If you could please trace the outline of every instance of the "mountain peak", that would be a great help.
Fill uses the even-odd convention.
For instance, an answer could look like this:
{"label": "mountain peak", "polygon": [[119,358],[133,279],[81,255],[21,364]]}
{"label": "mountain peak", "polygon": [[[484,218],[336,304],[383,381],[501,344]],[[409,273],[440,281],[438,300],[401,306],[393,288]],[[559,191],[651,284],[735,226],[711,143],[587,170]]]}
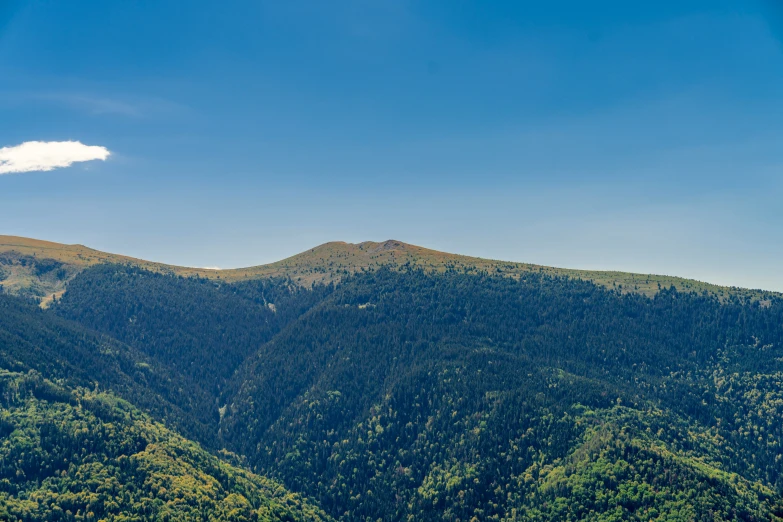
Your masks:
{"label": "mountain peak", "polygon": [[229,282],[243,280],[276,277],[286,277],[303,286],[309,286],[315,283],[336,281],[349,274],[386,267],[395,268],[403,266],[433,272],[457,270],[475,273],[490,273],[518,279],[532,271],[549,275],[589,280],[610,289],[654,295],[659,289],[674,286],[681,291],[709,292],[720,297],[738,294],[759,298],[768,292],[724,287],[678,277],[608,271],[593,271],[558,268],[532,264],[494,260],[442,252],[392,239],[354,243],[339,241],[328,242],[277,262],[243,268],[219,270],[174,266],[99,251],[78,244],[70,245],[15,236],[0,236],[0,288],[11,293],[26,293],[42,300],[44,304],[53,297],[64,292],[67,282],[83,269],[101,263],[129,264],[149,270],[189,277],[195,276]]}

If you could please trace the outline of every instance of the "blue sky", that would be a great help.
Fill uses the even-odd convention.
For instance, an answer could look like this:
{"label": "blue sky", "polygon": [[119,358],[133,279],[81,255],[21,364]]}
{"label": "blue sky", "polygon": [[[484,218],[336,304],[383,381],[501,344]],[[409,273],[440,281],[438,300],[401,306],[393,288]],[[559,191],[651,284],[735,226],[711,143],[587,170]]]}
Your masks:
{"label": "blue sky", "polygon": [[559,266],[681,275],[718,283],[783,290],[783,204],[783,10],[773,1],[586,2],[362,1],[311,2],[203,1],[66,2],[0,0],[0,148],[32,141],[76,141],[109,149],[111,157],[47,171],[0,175],[0,232],[70,243],[181,265],[235,267],[274,261],[324,242],[396,239],[457,253]]}

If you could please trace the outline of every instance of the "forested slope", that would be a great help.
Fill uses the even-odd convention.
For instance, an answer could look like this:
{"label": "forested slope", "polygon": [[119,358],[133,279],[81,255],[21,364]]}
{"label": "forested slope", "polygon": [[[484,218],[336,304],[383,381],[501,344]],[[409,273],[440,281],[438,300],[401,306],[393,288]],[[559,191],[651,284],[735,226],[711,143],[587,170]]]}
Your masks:
{"label": "forested slope", "polygon": [[306,521],[329,520],[325,514],[276,483],[227,464],[157,423],[126,402],[110,394],[60,386],[44,379],[37,372],[25,374],[0,371],[0,519],[7,521],[87,521],[106,520],[129,521],[167,520],[234,521]]}
{"label": "forested slope", "polygon": [[313,497],[334,517],[352,520],[770,520],[781,515],[783,414],[783,304],[775,295],[764,299],[701,295],[664,288],[654,297],[608,290],[591,282],[531,273],[518,280],[496,274],[450,269],[443,273],[380,269],[343,278],[339,284],[304,289],[285,278],[229,284],[162,275],[117,265],[91,268],[76,277],[59,303],[50,311],[117,338],[211,398],[207,416],[218,443],[243,456],[255,471],[276,477],[288,487]]}
{"label": "forested slope", "polygon": [[188,375],[174,373],[141,352],[107,335],[99,333],[40,309],[33,303],[15,297],[0,295],[0,369],[17,372],[37,371],[47,378],[89,388],[109,389],[173,426],[203,441],[214,441],[212,426],[218,416],[212,416],[210,408],[214,401],[213,397],[202,392]]}
{"label": "forested slope", "polygon": [[[204,279],[169,276],[124,265],[99,265],[82,273],[71,282],[68,292],[51,309],[56,315],[75,321],[110,338],[118,339],[150,361],[151,365],[164,373],[186,381],[185,387],[172,380],[163,394],[177,406],[186,409],[202,422],[197,431],[185,423],[176,424],[186,434],[209,446],[215,446],[221,407],[218,400],[221,390],[241,363],[285,326],[322,299],[332,289],[324,286],[308,291],[285,280],[250,281],[229,285]],[[189,390],[181,395],[180,390]]]}
{"label": "forested slope", "polygon": [[230,285],[204,279],[175,277],[122,265],[101,265],[86,271],[71,282],[68,291],[54,309],[60,315],[112,336],[136,348],[174,373],[186,375],[196,385],[212,396],[217,395],[236,367],[284,326],[320,299],[322,291],[307,292],[285,280],[263,280]]}
{"label": "forested slope", "polygon": [[348,280],[327,299],[265,345],[236,375],[221,427],[224,437],[259,469],[277,475],[289,486],[315,495],[326,509],[349,520],[384,519],[447,520],[581,519],[601,513],[604,519],[674,519],[767,520],[780,511],[783,398],[781,303],[721,302],[714,298],[663,290],[656,298],[608,292],[589,283],[534,275],[520,282],[497,277],[456,274],[433,276],[416,271],[406,274],[382,271]]}

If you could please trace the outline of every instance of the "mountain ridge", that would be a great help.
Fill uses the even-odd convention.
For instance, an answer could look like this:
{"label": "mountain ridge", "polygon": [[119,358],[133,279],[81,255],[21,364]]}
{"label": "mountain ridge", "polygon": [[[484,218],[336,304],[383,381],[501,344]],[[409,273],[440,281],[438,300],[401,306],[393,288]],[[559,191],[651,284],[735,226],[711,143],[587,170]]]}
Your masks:
{"label": "mountain ridge", "polygon": [[[673,276],[614,271],[586,270],[553,267],[529,263],[496,260],[443,252],[391,239],[379,242],[367,241],[356,243],[337,241],[328,242],[275,262],[234,269],[217,269],[179,266],[99,251],[80,244],[64,244],[18,236],[0,235],[0,283],[9,293],[30,295],[39,299],[44,306],[63,293],[68,281],[85,268],[104,263],[127,264],[153,271],[180,276],[213,279],[229,282],[277,277],[285,277],[302,286],[336,281],[347,274],[376,269],[383,266],[395,268],[404,267],[436,272],[452,270],[472,272],[492,272],[519,279],[526,273],[532,272],[591,281],[606,288],[626,293],[632,292],[652,296],[662,288],[675,287],[680,291],[707,292],[722,298],[737,295],[757,300],[777,293],[769,291],[717,285],[696,280]],[[41,260],[52,260],[55,264],[45,264],[41,269]]]}

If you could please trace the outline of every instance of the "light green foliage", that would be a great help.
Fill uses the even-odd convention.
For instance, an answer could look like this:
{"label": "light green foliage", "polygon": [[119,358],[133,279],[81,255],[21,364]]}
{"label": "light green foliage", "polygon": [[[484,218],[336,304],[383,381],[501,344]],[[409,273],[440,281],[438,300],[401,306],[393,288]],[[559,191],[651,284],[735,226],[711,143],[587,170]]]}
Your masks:
{"label": "light green foliage", "polygon": [[[527,497],[540,499],[532,510],[519,509],[525,516],[521,520],[627,520],[650,521],[679,520],[771,520],[776,518],[773,512],[777,496],[773,490],[758,481],[750,481],[736,474],[724,471],[710,455],[719,456],[722,449],[709,430],[689,423],[684,419],[655,410],[645,411],[616,407],[594,413],[588,420],[588,427],[567,457],[530,471],[538,476],[527,493]],[[575,422],[586,420],[578,417]]]}
{"label": "light green foliage", "polygon": [[264,521],[328,520],[325,515],[276,483],[222,462],[196,445],[156,423],[127,403],[109,394],[77,389],[70,392],[33,374],[25,375],[6,372],[0,375],[0,394],[2,398],[0,413],[0,520],[24,520],[137,520],[179,521],[183,520]]}

